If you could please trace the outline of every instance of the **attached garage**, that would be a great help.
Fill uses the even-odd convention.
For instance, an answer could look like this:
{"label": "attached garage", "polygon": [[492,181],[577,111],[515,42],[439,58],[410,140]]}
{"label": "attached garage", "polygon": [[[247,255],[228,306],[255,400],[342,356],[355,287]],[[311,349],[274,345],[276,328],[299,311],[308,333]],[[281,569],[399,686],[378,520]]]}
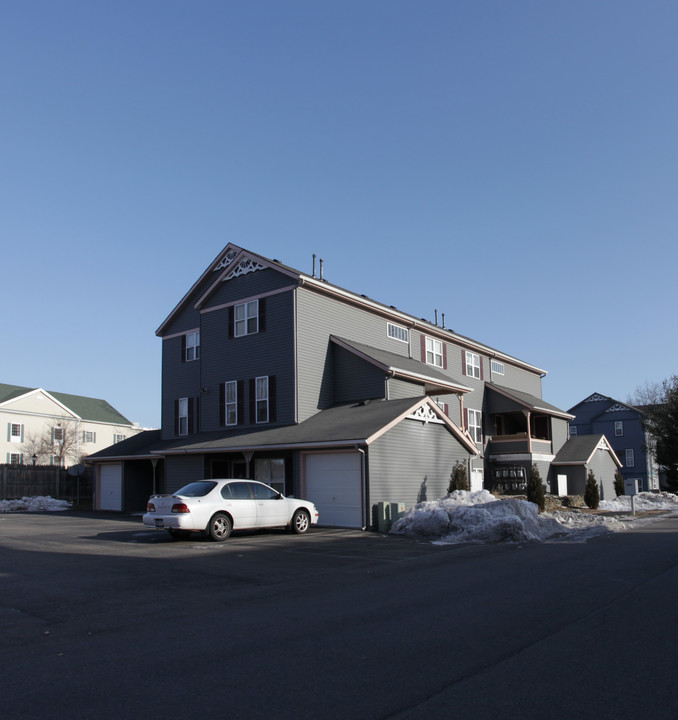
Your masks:
{"label": "attached garage", "polygon": [[363,515],[361,453],[354,452],[324,453],[309,453],[304,455],[304,497],[313,502],[319,510],[319,525],[355,528],[364,527]]}
{"label": "attached garage", "polygon": [[102,510],[122,511],[123,485],[122,463],[108,463],[100,465],[100,470],[98,488],[97,509]]}

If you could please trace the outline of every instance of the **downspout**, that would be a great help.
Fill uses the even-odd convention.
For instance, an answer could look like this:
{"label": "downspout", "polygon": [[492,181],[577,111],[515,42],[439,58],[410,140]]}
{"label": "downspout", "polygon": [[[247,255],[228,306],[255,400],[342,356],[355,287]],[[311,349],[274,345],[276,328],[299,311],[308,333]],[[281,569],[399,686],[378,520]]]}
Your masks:
{"label": "downspout", "polygon": [[362,512],[362,530],[367,530],[367,503],[366,480],[366,454],[364,449],[357,445],[356,444],[356,449],[361,455],[361,478]]}

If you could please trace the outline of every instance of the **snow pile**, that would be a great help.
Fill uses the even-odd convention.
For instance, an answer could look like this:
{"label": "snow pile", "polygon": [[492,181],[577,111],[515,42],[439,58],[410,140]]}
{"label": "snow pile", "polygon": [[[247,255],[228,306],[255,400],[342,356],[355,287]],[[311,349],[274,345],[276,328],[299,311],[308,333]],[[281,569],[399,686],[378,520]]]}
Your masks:
{"label": "snow pile", "polygon": [[[634,516],[622,517],[608,517],[580,511],[560,511],[540,514],[536,505],[523,500],[511,499],[499,500],[484,490],[476,492],[457,491],[441,499],[419,503],[393,524],[391,533],[430,540],[439,544],[544,541],[559,541],[580,542],[603,533],[623,531],[633,524],[644,522]],[[678,497],[667,493],[657,494],[645,493],[637,497],[636,508],[678,512]],[[630,498],[620,498],[619,508],[631,512]],[[612,501],[600,509],[612,511]]]}
{"label": "snow pile", "polygon": [[[678,496],[666,492],[656,493],[645,492],[635,495],[635,507],[636,511],[649,511],[653,510],[670,511],[678,511]],[[599,510],[622,512],[632,512],[632,500],[631,496],[623,496],[609,501],[601,501],[599,505]]]}
{"label": "snow pile", "polygon": [[24,497],[19,500],[0,500],[0,513],[9,512],[25,511],[29,512],[60,511],[68,510],[71,504],[68,501],[55,499],[49,496],[39,496],[35,497]]}

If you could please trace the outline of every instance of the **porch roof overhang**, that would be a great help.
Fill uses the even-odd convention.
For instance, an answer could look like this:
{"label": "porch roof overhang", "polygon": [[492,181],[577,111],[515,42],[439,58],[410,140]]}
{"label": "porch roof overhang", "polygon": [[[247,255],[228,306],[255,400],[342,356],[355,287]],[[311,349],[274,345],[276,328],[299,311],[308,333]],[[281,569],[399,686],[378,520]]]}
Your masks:
{"label": "porch roof overhang", "polygon": [[623,466],[604,435],[600,434],[595,435],[585,435],[573,437],[568,440],[559,451],[553,461],[553,465],[586,465],[591,462],[593,456],[597,450],[608,451],[618,468]]}
{"label": "porch roof overhang", "polygon": [[572,420],[575,416],[556,407],[531,394],[516,390],[507,388],[490,382],[485,382],[487,389],[494,392],[503,397],[511,400],[522,408],[529,410],[533,412],[537,412],[567,420]]}

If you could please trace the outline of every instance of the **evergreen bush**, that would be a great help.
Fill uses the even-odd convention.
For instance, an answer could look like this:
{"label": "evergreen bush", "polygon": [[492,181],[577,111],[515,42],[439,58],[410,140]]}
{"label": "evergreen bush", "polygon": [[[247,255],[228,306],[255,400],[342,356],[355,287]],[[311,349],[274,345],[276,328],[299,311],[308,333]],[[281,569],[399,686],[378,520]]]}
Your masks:
{"label": "evergreen bush", "polygon": [[465,462],[457,461],[454,466],[450,477],[450,481],[448,489],[448,493],[451,493],[456,490],[470,491],[467,471]]}
{"label": "evergreen bush", "polygon": [[598,509],[600,498],[599,488],[594,474],[592,470],[589,470],[584,495],[584,500],[587,506],[592,509]]}
{"label": "evergreen bush", "polygon": [[614,488],[616,497],[622,497],[625,493],[625,488],[624,479],[622,474],[618,469],[615,474],[614,483]]}
{"label": "evergreen bush", "polygon": [[536,465],[532,465],[529,478],[527,484],[527,499],[538,506],[539,512],[543,512],[545,507],[545,496],[544,489],[539,471]]}

